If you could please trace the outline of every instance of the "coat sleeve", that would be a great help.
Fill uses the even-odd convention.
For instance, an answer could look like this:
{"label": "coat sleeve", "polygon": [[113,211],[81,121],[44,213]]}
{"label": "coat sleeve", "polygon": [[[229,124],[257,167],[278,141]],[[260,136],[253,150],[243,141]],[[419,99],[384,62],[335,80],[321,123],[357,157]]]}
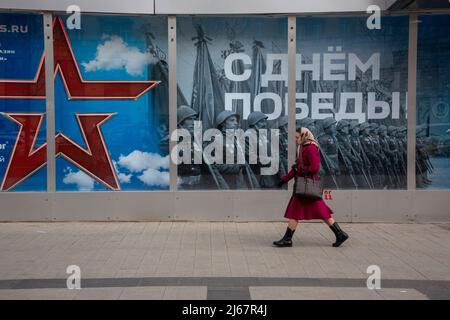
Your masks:
{"label": "coat sleeve", "polygon": [[295,171],[292,169],[290,169],[288,173],[282,177],[280,178],[285,182],[287,182],[296,176],[296,174],[299,175],[300,170],[299,163],[299,159],[297,158],[295,163],[296,165],[297,170]]}
{"label": "coat sleeve", "polygon": [[297,170],[295,171],[291,169],[286,175],[281,178],[284,182],[287,182],[296,176],[314,176],[319,172],[320,168],[320,155],[319,151],[317,147],[313,146],[314,147],[308,147],[303,150],[303,154],[305,159],[303,167],[300,167],[300,162],[298,158],[296,160],[296,164]]}

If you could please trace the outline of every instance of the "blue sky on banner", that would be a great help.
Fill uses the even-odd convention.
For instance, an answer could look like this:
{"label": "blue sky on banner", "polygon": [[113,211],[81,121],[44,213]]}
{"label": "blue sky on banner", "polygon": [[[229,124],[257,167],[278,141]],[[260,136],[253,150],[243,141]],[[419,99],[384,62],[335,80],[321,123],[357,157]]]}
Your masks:
{"label": "blue sky on banner", "polygon": [[[34,79],[42,56],[44,45],[43,26],[42,15],[36,14],[22,14],[0,13],[0,24],[3,30],[0,34],[0,79],[7,79],[11,80],[16,79]],[[19,129],[18,125],[4,116],[0,116],[0,181],[3,180]],[[45,113],[45,100],[41,99],[0,99],[0,112],[21,113]],[[13,189],[15,191],[46,191],[46,165]],[[46,123],[44,119],[39,133],[36,140],[35,147],[36,149],[46,141]],[[14,30],[13,26],[18,28]]]}
{"label": "blue sky on banner", "polygon": [[[122,190],[168,190],[169,172],[169,157],[160,151],[157,129],[150,124],[154,122],[152,110],[153,105],[153,90],[149,91],[135,100],[69,100],[63,85],[62,78],[58,76],[55,82],[56,122],[56,132],[63,132],[82,147],[86,147],[74,113],[116,113],[100,127],[112,161],[115,167]],[[149,17],[87,16],[81,15],[81,29],[66,30],[82,76],[86,80],[116,80],[135,81],[150,80],[148,66],[156,60],[147,50],[145,31],[150,31],[156,37],[155,42],[167,53],[167,19]],[[105,191],[109,190],[62,157],[57,159],[57,191]],[[168,119],[156,119],[161,122]]]}

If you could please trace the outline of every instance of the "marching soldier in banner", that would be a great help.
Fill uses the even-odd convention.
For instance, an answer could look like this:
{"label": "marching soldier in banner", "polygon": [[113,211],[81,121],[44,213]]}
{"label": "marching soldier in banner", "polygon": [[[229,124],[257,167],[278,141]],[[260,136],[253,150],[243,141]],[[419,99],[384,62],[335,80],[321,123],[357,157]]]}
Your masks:
{"label": "marching soldier in banner", "polygon": [[[185,190],[193,189],[200,184],[201,172],[201,165],[197,164],[194,164],[194,150],[192,150],[191,155],[191,164],[185,164],[183,163],[178,165],[177,168],[179,179],[179,188]],[[191,108],[187,106],[183,105],[177,109],[177,129],[186,129],[191,135],[191,141],[194,142],[194,121],[198,119],[198,114]],[[194,148],[198,147],[195,143],[191,144]]]}
{"label": "marching soldier in banner", "polygon": [[[258,148],[260,148],[260,143],[265,144],[268,156],[270,157],[271,147],[270,132],[266,129],[268,129],[267,121],[268,117],[267,115],[259,111],[255,111],[250,113],[247,119],[247,122],[249,129],[253,129],[256,131],[258,144]],[[257,178],[260,188],[275,188],[279,180],[277,175],[261,175],[261,168],[266,167],[270,167],[270,158],[269,160],[269,164],[262,164],[260,160],[261,160],[261,152],[258,152],[257,164],[250,164],[250,167]],[[246,161],[249,161],[249,156],[248,154],[250,150],[248,143],[248,139],[246,139]],[[261,130],[266,130],[266,134],[261,134]]]}
{"label": "marching soldier in banner", "polygon": [[405,165],[407,162],[407,129],[405,126],[401,126],[399,130],[398,130],[400,137],[400,141],[402,145],[403,157]]}
{"label": "marching soldier in banner", "polygon": [[374,148],[377,156],[378,156],[380,165],[379,164],[380,184],[379,188],[386,189],[392,183],[390,182],[391,176],[388,170],[388,166],[386,165],[388,160],[383,152],[380,140],[379,127],[378,123],[371,123],[371,134]]}
{"label": "marching soldier in banner", "polygon": [[[239,114],[228,110],[224,110],[217,115],[216,122],[216,127],[221,131],[223,139],[223,149],[224,147],[223,155],[224,159],[223,164],[215,164],[211,166],[218,172],[220,185],[220,189],[255,189],[259,188],[259,183],[256,177],[245,158],[245,145],[241,145],[234,135],[234,130],[239,129],[240,127],[240,118]],[[233,164],[226,164],[226,154],[227,148],[229,152],[234,154]],[[237,160],[238,152],[242,154],[245,160],[243,164],[239,164]],[[231,143],[227,143],[227,135],[230,135],[231,133],[233,142]],[[227,129],[231,129],[231,132],[227,131]]]}
{"label": "marching soldier in banner", "polygon": [[357,162],[354,166],[355,176],[359,189],[373,189],[373,183],[370,175],[371,169],[371,165],[370,161],[363,150],[360,140],[360,130],[358,121],[351,121],[349,127],[350,134],[349,138],[354,154],[357,159]]}
{"label": "marching soldier in banner", "polygon": [[381,179],[382,173],[383,171],[382,164],[375,148],[373,136],[371,134],[372,130],[371,125],[367,122],[365,122],[360,125],[360,133],[362,149],[364,153],[367,157],[372,165],[370,174],[372,178],[374,188],[381,188],[382,184]]}
{"label": "marching soldier in banner", "polygon": [[322,166],[325,172],[324,177],[324,188],[338,189],[341,187],[338,182],[337,178],[340,174],[339,165],[338,148],[338,144],[336,136],[336,121],[333,117],[329,117],[324,119],[322,123],[322,127],[324,131],[318,138],[318,143],[319,141],[322,162]]}
{"label": "marching soldier in banner", "polygon": [[349,131],[350,123],[346,120],[340,120],[337,124],[336,128],[337,132],[336,136],[338,144],[337,144],[340,168],[341,175],[339,181],[341,184],[342,188],[349,189],[358,189],[358,184],[355,177],[355,172],[354,168],[359,166],[358,160],[352,147],[349,136]]}
{"label": "marching soldier in banner", "polygon": [[399,151],[399,145],[397,142],[397,133],[398,127],[390,125],[387,129],[387,135],[386,139],[389,146],[389,150],[391,154],[391,161],[393,165],[393,169],[399,181],[398,186],[400,188],[404,188],[406,185],[406,178],[405,174],[402,169],[400,156]]}
{"label": "marching soldier in banner", "polygon": [[275,125],[279,130],[280,134],[279,141],[279,163],[280,167],[279,168],[278,177],[280,178],[286,174],[287,174],[289,170],[288,165],[288,116],[281,116],[275,124]]}
{"label": "marching soldier in banner", "polygon": [[395,153],[391,150],[389,142],[388,133],[388,128],[384,125],[380,125],[378,129],[379,139],[380,144],[383,157],[388,165],[385,166],[388,176],[388,181],[387,181],[389,189],[395,189],[400,188],[401,183],[400,178],[396,169]]}
{"label": "marching soldier in banner", "polygon": [[396,131],[396,141],[398,148],[398,157],[402,172],[405,178],[405,184],[406,186],[407,168],[407,152],[406,154],[407,148],[406,139],[406,135],[404,140],[403,133],[404,132],[406,133],[406,127],[398,127]]}
{"label": "marching soldier in banner", "polygon": [[422,136],[422,132],[427,128],[423,127],[417,129],[416,136],[416,180],[417,186],[424,187],[432,182],[428,178],[428,174],[432,172],[432,167],[429,158],[427,150],[426,151],[427,144],[425,141],[425,137]]}
{"label": "marching soldier in banner", "polygon": [[380,188],[385,189],[389,188],[393,183],[392,173],[389,166],[387,165],[389,161],[384,152],[381,143],[380,128],[381,126],[377,123],[372,123],[371,126],[372,130],[371,133],[373,140],[376,153],[379,159],[380,167],[379,165],[380,183]]}
{"label": "marching soldier in banner", "polygon": [[210,188],[218,188],[219,184],[217,180],[217,174],[210,165],[206,164],[203,160],[201,164],[196,164],[194,161],[194,150],[202,152],[202,145],[195,140],[194,131],[194,121],[198,120],[198,113],[194,110],[186,105],[182,105],[177,110],[177,129],[185,129],[190,133],[191,139],[191,160],[189,164],[182,163],[177,166],[178,175],[179,179],[178,186],[181,190],[188,190]]}

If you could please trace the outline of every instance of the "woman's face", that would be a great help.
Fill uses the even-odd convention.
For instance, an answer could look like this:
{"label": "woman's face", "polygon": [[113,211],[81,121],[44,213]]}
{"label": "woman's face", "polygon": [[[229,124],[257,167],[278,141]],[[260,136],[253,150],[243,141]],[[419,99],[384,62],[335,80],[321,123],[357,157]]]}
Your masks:
{"label": "woman's face", "polygon": [[302,138],[301,140],[301,134],[297,132],[295,134],[295,138],[297,145],[301,145],[302,141],[301,142]]}

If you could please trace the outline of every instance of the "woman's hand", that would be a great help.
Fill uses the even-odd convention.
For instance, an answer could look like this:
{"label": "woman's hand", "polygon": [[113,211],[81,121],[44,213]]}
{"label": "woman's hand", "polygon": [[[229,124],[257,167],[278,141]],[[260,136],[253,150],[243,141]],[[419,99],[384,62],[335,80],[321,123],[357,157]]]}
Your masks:
{"label": "woman's hand", "polygon": [[277,187],[280,188],[286,183],[283,179],[279,179],[281,180],[277,183]]}

